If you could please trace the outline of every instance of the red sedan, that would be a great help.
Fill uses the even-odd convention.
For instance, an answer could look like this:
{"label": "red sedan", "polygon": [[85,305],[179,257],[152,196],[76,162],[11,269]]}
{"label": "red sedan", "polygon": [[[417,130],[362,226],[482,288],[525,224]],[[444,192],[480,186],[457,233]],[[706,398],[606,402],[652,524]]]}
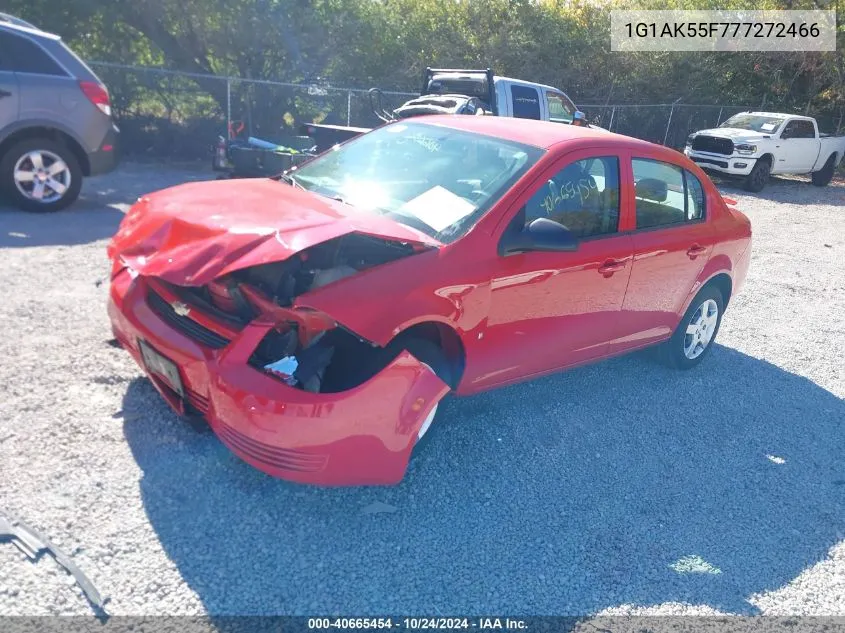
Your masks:
{"label": "red sedan", "polygon": [[108,312],[116,338],[145,370],[157,390],[178,413],[202,416],[233,453],[266,473],[289,480],[327,485],[394,484],[403,479],[411,452],[433,422],[439,401],[448,393],[471,394],[657,344],[670,364],[683,370],[699,364],[713,345],[725,309],[744,281],[750,260],[751,224],[692,161],[674,150],[603,131],[518,119],[442,115],[389,124],[342,145],[275,179],[234,180],[185,184],[142,197],[128,213],[108,248],[113,264]]}

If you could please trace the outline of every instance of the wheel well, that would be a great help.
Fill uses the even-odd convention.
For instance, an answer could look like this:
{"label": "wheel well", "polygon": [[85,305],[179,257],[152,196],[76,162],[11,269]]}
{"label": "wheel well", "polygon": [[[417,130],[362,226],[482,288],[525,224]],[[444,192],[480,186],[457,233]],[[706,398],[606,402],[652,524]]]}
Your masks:
{"label": "wheel well", "polygon": [[465,368],[465,350],[460,338],[456,331],[448,325],[438,322],[423,322],[410,327],[400,333],[398,337],[418,338],[429,341],[439,346],[446,356],[452,366],[453,380],[451,386],[454,390],[460,382]]}
{"label": "wheel well", "polygon": [[759,161],[765,161],[767,162],[771,165],[769,166],[773,165],[773,158],[774,158],[772,154],[764,154],[764,155],[760,157]]}
{"label": "wheel well", "polygon": [[72,152],[78,161],[84,176],[90,176],[90,163],[86,152],[75,139],[66,133],[54,128],[40,126],[24,128],[15,132],[5,139],[0,144],[0,157],[2,157],[11,146],[20,141],[30,139],[45,138],[64,145]]}
{"label": "wheel well", "polygon": [[722,295],[723,299],[723,309],[727,307],[732,293],[732,281],[729,275],[725,273],[720,273],[708,281],[707,285],[716,287]]}

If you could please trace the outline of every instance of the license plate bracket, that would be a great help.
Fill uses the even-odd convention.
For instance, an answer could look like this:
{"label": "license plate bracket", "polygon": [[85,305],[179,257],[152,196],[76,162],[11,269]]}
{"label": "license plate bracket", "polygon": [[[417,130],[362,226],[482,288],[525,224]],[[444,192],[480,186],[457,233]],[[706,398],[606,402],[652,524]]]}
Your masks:
{"label": "license plate bracket", "polygon": [[139,347],[145,368],[151,373],[163,380],[180,398],[185,399],[184,389],[178,367],[174,362],[156,350],[144,340],[138,339]]}

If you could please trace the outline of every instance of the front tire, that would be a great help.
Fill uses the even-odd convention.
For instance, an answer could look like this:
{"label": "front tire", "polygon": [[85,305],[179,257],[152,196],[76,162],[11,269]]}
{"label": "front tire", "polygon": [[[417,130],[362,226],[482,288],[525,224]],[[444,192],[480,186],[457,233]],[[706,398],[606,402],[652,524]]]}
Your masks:
{"label": "front tire", "polygon": [[13,145],[0,160],[0,186],[16,207],[29,212],[53,212],[66,208],[78,198],[81,188],[83,175],[78,159],[68,147],[46,138],[34,138],[21,141]]}
{"label": "front tire", "polygon": [[759,159],[754,166],[752,170],[743,183],[743,187],[748,191],[756,193],[762,191],[768,182],[771,170],[771,163],[766,159]]}
{"label": "front tire", "polygon": [[[373,376],[389,364],[400,354],[406,350],[434,373],[444,382],[452,388],[456,377],[454,367],[441,347],[437,344],[427,339],[419,337],[409,333],[397,337],[377,353],[362,360],[360,369],[364,375]],[[422,424],[417,436],[414,446],[414,451],[420,448],[431,435],[430,430],[439,406],[435,405]]]}
{"label": "front tire", "polygon": [[811,173],[811,179],[813,186],[824,187],[830,183],[834,175],[835,155],[831,155],[821,170]]}
{"label": "front tire", "polygon": [[[439,345],[427,340],[419,338],[409,338],[401,343],[402,348],[406,350],[424,364],[444,382],[451,387],[454,377],[452,367],[447,357]],[[438,402],[433,408],[424,421],[418,433],[414,447],[414,451],[420,450],[425,445],[426,441],[431,435],[429,431],[435,419],[439,404]]]}
{"label": "front tire", "polygon": [[686,370],[696,366],[706,357],[712,347],[719,330],[724,308],[724,299],[720,291],[715,286],[705,286],[695,297],[670,339],[663,344],[663,360],[671,367]]}

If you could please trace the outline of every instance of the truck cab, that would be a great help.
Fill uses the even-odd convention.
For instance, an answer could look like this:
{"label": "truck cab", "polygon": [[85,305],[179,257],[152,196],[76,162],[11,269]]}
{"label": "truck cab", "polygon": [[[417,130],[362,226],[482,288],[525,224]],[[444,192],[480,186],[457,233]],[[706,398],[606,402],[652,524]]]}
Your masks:
{"label": "truck cab", "polygon": [[[371,103],[375,115],[384,122],[424,114],[477,114],[539,120],[602,129],[596,126],[587,124],[585,116],[565,93],[552,86],[495,75],[492,69],[483,70],[435,68],[428,67],[425,71],[419,97],[411,100],[390,112],[382,108],[380,101],[381,91],[376,88],[371,89]],[[300,134],[314,139],[316,152],[321,153],[336,145],[371,130],[367,128],[310,123],[300,126]],[[378,104],[374,105],[373,94]]]}
{"label": "truck cab", "polygon": [[563,92],[555,87],[528,81],[495,75],[491,69],[483,70],[439,69],[427,68],[424,77],[422,93],[426,95],[445,94],[457,94],[476,97],[485,105],[488,112],[496,116],[541,120],[570,124],[579,119],[583,121],[583,116],[569,97]]}
{"label": "truck cab", "polygon": [[784,174],[810,174],[813,185],[824,186],[831,181],[835,169],[845,154],[845,137],[820,134],[816,120],[812,117],[770,112],[743,112],[733,116],[715,128],[697,131],[688,137],[684,153],[702,168],[744,178],[744,187],[751,192],[760,192],[768,181],[769,175]]}

